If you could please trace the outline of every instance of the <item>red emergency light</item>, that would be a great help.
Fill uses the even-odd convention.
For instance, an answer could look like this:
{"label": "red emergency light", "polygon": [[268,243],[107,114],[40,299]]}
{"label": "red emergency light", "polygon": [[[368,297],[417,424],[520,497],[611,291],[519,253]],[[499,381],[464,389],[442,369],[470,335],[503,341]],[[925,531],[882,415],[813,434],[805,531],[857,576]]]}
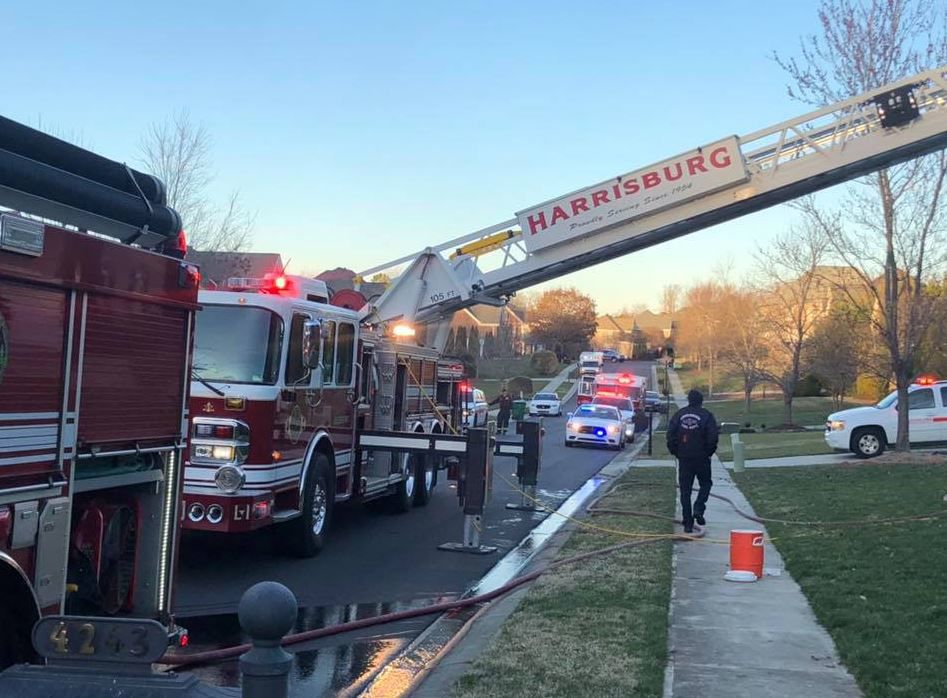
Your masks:
{"label": "red emergency light", "polygon": [[927,374],[916,377],[915,383],[919,385],[931,385],[936,384],[938,380],[936,376],[930,374]]}
{"label": "red emergency light", "polygon": [[618,379],[619,383],[626,384],[630,384],[631,382],[631,378],[630,376],[626,374],[621,374]]}
{"label": "red emergency light", "polygon": [[282,273],[271,273],[266,274],[260,287],[260,292],[266,294],[293,296],[297,295],[296,283],[289,277]]}

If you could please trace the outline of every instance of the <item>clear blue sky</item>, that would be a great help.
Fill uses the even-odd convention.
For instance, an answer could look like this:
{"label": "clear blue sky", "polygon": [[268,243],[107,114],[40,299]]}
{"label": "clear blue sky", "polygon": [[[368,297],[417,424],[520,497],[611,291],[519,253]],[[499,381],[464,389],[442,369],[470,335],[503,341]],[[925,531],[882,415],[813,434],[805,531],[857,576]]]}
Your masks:
{"label": "clear blue sky", "polygon": [[[771,58],[772,52],[796,54],[800,36],[817,31],[815,0],[782,3],[686,0],[674,3],[517,1],[425,2],[164,2],[17,3],[4,10],[4,116],[36,125],[38,117],[62,131],[81,134],[85,145],[116,159],[133,160],[147,125],[185,107],[213,133],[217,195],[239,187],[246,204],[258,213],[254,250],[279,252],[306,272],[341,266],[360,270],[512,217],[515,211],[728,135],[746,133],[803,113],[807,108],[787,98],[785,76]],[[643,303],[656,306],[662,285],[706,278],[715,266],[730,263],[738,277],[747,267],[754,244],[788,228],[793,214],[783,206],[566,277],[552,285],[572,284],[594,296],[602,312]]]}

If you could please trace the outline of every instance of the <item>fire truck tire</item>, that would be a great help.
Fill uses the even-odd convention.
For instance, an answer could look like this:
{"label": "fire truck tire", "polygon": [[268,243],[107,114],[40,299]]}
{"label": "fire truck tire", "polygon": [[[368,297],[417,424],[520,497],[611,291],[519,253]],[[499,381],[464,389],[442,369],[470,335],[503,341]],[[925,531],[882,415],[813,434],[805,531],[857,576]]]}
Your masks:
{"label": "fire truck tire", "polygon": [[4,628],[0,635],[0,671],[14,664],[32,661],[34,657],[31,645],[30,628],[13,609],[6,607],[0,607],[0,628]]}
{"label": "fire truck tire", "polygon": [[300,516],[286,524],[291,530],[288,542],[294,554],[299,557],[311,557],[319,553],[325,546],[331,521],[333,495],[329,475],[331,468],[328,458],[322,453],[316,452],[310,465],[303,490],[302,511]]}
{"label": "fire truck tire", "polygon": [[405,467],[405,471],[406,477],[397,484],[394,493],[388,498],[390,507],[393,513],[401,514],[410,511],[413,506],[416,491],[418,483],[416,462],[418,459],[413,456],[405,456],[406,460]]}
{"label": "fire truck tire", "polygon": [[432,497],[437,481],[437,471],[433,457],[422,457],[415,458],[415,483],[414,506],[426,506]]}

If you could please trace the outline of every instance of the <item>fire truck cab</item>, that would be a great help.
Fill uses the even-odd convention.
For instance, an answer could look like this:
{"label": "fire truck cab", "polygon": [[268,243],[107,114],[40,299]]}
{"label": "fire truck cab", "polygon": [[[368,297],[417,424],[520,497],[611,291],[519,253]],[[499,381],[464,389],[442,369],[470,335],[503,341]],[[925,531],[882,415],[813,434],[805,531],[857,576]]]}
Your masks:
{"label": "fire truck cab", "polygon": [[443,359],[432,349],[399,343],[395,332],[362,324],[358,311],[330,304],[327,288],[321,281],[275,272],[262,279],[231,279],[226,290],[202,291],[199,298],[191,404],[191,440],[184,487],[183,528],[224,533],[251,530],[277,524],[287,529],[282,538],[297,555],[312,556],[324,546],[335,503],[388,497],[394,509],[402,512],[427,503],[434,489],[441,460],[433,457],[361,451],[355,447],[357,433],[374,430],[443,433],[459,424],[459,391],[464,372],[462,363]]}

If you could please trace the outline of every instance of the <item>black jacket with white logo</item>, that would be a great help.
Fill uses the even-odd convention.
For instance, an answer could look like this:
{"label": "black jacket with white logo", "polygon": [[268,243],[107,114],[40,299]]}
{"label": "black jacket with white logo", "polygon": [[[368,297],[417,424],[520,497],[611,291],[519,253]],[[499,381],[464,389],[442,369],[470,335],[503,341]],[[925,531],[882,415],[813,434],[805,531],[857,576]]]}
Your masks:
{"label": "black jacket with white logo", "polygon": [[681,409],[673,415],[669,423],[667,433],[667,446],[669,451],[680,460],[698,460],[709,459],[716,451],[719,437],[718,428],[715,418],[712,413],[701,407],[688,406]]}

